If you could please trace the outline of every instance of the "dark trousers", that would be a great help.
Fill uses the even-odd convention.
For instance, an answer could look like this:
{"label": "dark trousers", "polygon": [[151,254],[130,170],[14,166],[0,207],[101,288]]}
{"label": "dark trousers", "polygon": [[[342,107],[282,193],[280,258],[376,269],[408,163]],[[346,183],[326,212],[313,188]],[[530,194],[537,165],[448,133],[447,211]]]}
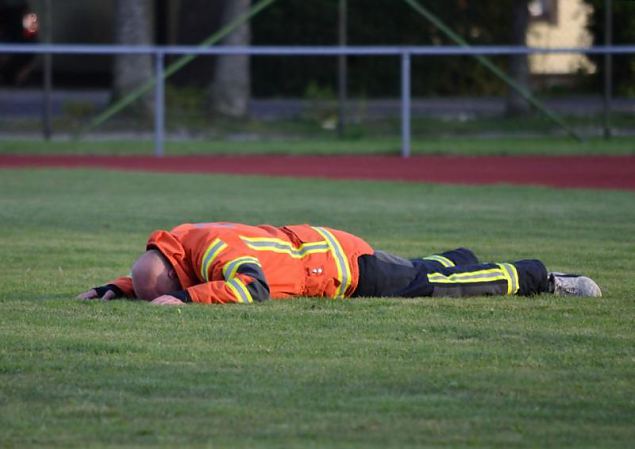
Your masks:
{"label": "dark trousers", "polygon": [[465,248],[461,248],[423,258],[407,259],[378,250],[372,255],[365,255],[358,258],[360,276],[357,288],[352,297],[420,297],[424,296],[457,297],[488,295],[521,295],[528,296],[548,291],[547,270],[540,260],[522,260],[511,263],[480,263],[472,251]]}

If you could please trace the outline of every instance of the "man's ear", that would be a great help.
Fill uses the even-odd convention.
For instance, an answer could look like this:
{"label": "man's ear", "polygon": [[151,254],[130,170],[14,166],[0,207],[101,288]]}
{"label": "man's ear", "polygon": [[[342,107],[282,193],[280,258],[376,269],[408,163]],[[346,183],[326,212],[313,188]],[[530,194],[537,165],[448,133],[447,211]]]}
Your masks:
{"label": "man's ear", "polygon": [[176,271],[172,268],[171,267],[168,271],[168,277],[171,279],[177,279],[177,276]]}

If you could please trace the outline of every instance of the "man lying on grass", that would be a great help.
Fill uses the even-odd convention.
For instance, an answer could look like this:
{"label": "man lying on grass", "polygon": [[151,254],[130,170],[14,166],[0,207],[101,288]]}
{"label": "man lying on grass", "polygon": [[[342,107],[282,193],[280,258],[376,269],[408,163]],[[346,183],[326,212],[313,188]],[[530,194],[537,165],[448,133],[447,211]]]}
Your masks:
{"label": "man lying on grass", "polygon": [[582,296],[602,296],[599,287],[589,277],[548,272],[540,260],[522,260],[511,263],[480,263],[472,251],[462,248],[421,258],[407,259],[374,249],[359,237],[334,229],[304,225],[277,227],[267,225],[255,226],[232,223],[181,224],[170,231],[159,230],[150,235],[146,250],[133,265],[131,275],[82,293],[78,298],[110,300],[119,297],[138,298],[162,305],[177,305],[189,302],[206,303],[249,303],[303,296],[336,298],[357,297],[464,297],[482,295],[533,295],[541,293]]}

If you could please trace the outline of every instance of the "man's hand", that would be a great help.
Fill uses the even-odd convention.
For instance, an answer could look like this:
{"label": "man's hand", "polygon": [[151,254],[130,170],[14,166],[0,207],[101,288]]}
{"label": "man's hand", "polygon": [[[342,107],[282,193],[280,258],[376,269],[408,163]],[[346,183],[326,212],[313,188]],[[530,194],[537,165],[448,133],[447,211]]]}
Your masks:
{"label": "man's hand", "polygon": [[110,289],[108,289],[100,299],[95,288],[85,292],[77,296],[78,299],[86,300],[95,299],[110,300],[116,298],[116,292]]}
{"label": "man's hand", "polygon": [[173,296],[169,295],[163,295],[158,297],[151,301],[151,304],[158,305],[184,305],[185,303],[177,298]]}

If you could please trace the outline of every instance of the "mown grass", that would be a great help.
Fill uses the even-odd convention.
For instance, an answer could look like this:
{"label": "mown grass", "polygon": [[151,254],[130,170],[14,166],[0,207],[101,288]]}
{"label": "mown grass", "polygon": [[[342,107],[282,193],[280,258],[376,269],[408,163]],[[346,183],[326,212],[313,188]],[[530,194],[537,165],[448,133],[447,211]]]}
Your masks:
{"label": "mown grass", "polygon": [[[412,154],[417,155],[565,155],[635,155],[635,137],[623,136],[610,139],[592,138],[580,143],[566,137],[500,138],[485,138],[463,137],[414,139],[412,143]],[[165,145],[165,153],[169,155],[214,154],[286,154],[309,155],[366,154],[401,154],[401,141],[397,138],[371,138],[339,139],[330,137],[317,139],[297,138],[272,139],[248,138],[207,140],[209,139],[168,140]],[[97,140],[93,139],[77,140],[60,139],[47,142],[39,139],[0,139],[0,154],[39,154],[152,155],[155,149],[151,140],[123,140],[111,139]]]}
{"label": "mown grass", "polygon": [[[0,330],[0,447],[337,447],[630,447],[635,436],[635,345],[632,265],[635,261],[635,213],[633,193],[501,186],[455,187],[398,183],[301,180],[254,177],[128,173],[86,170],[1,170],[0,175]],[[184,221],[230,220],[274,224],[309,222],[343,228],[363,236],[374,245],[409,257],[467,244],[487,261],[540,256],[551,269],[583,271],[598,280],[606,295],[601,299],[575,299],[558,297],[390,300],[378,299],[335,301],[308,298],[250,306],[196,306],[160,308],[129,301],[82,303],[71,298],[80,291],[128,271],[130,262],[141,252],[148,232]]]}

